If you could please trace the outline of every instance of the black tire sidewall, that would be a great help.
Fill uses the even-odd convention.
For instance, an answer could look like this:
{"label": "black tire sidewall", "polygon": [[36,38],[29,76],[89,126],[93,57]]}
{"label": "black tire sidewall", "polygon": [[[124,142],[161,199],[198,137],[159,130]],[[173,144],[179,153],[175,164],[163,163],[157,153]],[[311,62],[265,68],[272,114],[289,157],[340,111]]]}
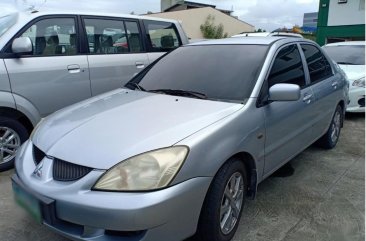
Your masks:
{"label": "black tire sidewall", "polygon": [[[0,117],[0,127],[7,127],[13,129],[18,134],[22,144],[23,143],[29,138],[29,133],[25,127],[18,121],[14,119],[5,117]],[[10,169],[14,166],[14,162],[15,158],[12,159],[12,160],[5,163],[1,163],[0,166],[0,172],[2,172]]]}
{"label": "black tire sidewall", "polygon": [[[204,204],[202,210],[199,224],[198,231],[200,238],[204,241],[228,241],[232,239],[238,227],[240,220],[241,215],[244,208],[245,198],[248,185],[247,182],[247,175],[244,164],[239,160],[232,159],[225,164],[220,169],[216,175],[212,183],[206,196]],[[232,231],[226,235],[222,233],[220,226],[220,212],[222,197],[224,193],[227,183],[231,177],[235,172],[239,172],[242,174],[244,185],[243,201],[238,220],[237,221]]]}
{"label": "black tire sidewall", "polygon": [[342,115],[342,108],[338,105],[335,112],[334,113],[333,117],[332,115],[332,120],[327,133],[327,137],[329,145],[330,148],[334,148],[338,142],[340,136],[341,130],[341,126],[337,137],[338,138],[334,141],[336,142],[333,142],[331,137],[332,131],[332,127],[334,120],[334,118],[338,112],[340,112],[339,113],[341,117],[341,125],[343,120]]}

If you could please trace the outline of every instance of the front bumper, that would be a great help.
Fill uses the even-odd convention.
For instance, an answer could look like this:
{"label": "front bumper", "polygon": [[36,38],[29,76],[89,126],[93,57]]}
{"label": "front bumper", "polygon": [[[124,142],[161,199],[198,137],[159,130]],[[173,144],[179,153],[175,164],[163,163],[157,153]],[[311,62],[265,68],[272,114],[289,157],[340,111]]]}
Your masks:
{"label": "front bumper", "polygon": [[[43,224],[62,235],[73,240],[93,240],[148,241],[168,241],[181,240],[195,234],[200,212],[204,199],[212,178],[208,177],[197,177],[162,190],[151,192],[129,192],[131,193],[91,191],[91,187],[104,171],[94,170],[81,179],[73,182],[59,182],[47,177],[47,173],[42,174],[47,178],[42,180],[32,173],[36,167],[32,160],[31,148],[23,147],[16,161],[16,174],[12,180],[42,203],[45,198],[51,205],[42,205],[43,215]],[[44,162],[50,161],[45,157]]]}
{"label": "front bumper", "polygon": [[349,92],[349,99],[350,101],[347,107],[347,112],[365,112],[365,88],[358,87],[356,88],[351,88]]}

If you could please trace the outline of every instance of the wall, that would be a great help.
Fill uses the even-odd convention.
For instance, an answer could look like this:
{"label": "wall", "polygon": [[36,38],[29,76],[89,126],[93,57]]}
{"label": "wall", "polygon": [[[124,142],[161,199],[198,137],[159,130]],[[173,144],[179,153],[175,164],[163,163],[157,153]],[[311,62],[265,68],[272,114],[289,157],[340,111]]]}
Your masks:
{"label": "wall", "polygon": [[244,32],[252,32],[255,30],[254,26],[227,15],[213,8],[209,7],[192,9],[187,10],[170,12],[151,14],[149,16],[164,18],[169,19],[174,19],[180,21],[184,30],[189,38],[194,39],[202,39],[203,36],[200,30],[200,25],[204,23],[208,15],[215,16],[215,25],[219,25],[221,22],[224,26],[224,32],[228,33],[228,36],[230,36]]}
{"label": "wall", "polygon": [[[345,4],[338,4],[338,0],[320,0],[319,3],[318,26],[317,27],[317,38],[316,40],[318,44],[323,45],[329,42],[340,41],[361,40],[365,40],[365,11],[363,7],[365,5],[359,5],[364,3],[365,0],[361,0],[362,2],[359,0],[350,0]],[[328,26],[329,23],[332,26]]]}
{"label": "wall", "polygon": [[348,2],[346,3],[340,4],[339,5],[338,0],[330,0],[329,6],[328,21],[328,26],[335,26],[350,25],[365,24],[365,0],[348,0]]}

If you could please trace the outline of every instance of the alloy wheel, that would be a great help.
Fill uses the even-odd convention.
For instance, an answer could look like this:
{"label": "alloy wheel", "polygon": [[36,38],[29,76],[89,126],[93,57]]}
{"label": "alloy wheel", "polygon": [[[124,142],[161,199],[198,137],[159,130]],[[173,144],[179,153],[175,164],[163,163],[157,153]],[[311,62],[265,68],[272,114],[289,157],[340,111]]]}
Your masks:
{"label": "alloy wheel", "polygon": [[221,232],[225,235],[229,234],[234,228],[239,218],[243,203],[244,195],[244,188],[243,175],[239,172],[235,172],[230,178],[226,185],[224,193],[222,199],[221,203],[220,216],[220,224]]}
{"label": "alloy wheel", "polygon": [[5,163],[11,161],[15,157],[17,149],[21,146],[21,142],[20,138],[16,131],[8,127],[1,127],[0,125],[0,164]]}
{"label": "alloy wheel", "polygon": [[341,114],[337,111],[334,116],[332,121],[331,134],[331,139],[332,143],[335,143],[337,140],[338,139],[341,127]]}

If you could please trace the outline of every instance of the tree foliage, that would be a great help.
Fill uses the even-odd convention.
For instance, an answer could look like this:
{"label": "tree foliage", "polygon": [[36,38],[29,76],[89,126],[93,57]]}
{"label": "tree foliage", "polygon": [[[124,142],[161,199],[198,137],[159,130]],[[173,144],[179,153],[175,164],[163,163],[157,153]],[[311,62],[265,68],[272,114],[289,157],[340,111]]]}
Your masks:
{"label": "tree foliage", "polygon": [[211,39],[216,39],[225,38],[229,35],[226,33],[224,33],[224,28],[223,24],[215,25],[215,17],[211,15],[208,15],[205,21],[201,26],[200,24],[200,29],[202,33],[204,38]]}

